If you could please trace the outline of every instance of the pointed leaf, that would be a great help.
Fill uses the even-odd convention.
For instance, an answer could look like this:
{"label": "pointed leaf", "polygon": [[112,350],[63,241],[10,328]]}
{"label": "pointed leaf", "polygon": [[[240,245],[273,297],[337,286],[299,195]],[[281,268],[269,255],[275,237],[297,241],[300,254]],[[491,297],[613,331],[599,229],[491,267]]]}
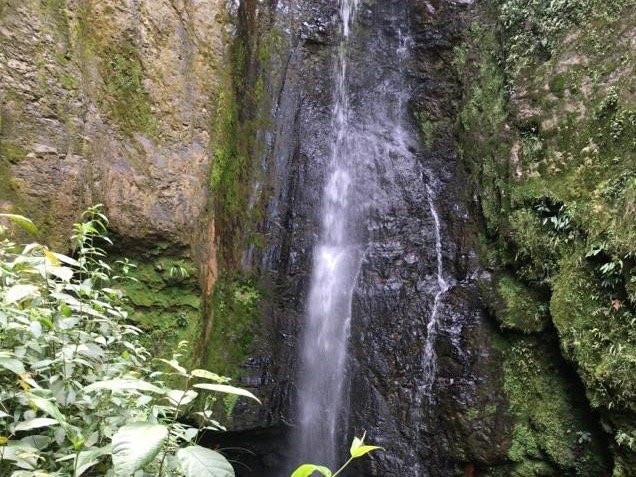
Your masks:
{"label": "pointed leaf", "polygon": [[357,458],[375,450],[384,450],[384,448],[378,446],[368,445],[363,445],[358,447],[354,450],[352,450],[351,455],[353,458]]}
{"label": "pointed leaf", "polygon": [[139,422],[122,427],[112,438],[112,457],[115,473],[115,477],[129,477],[152,461],[161,449],[168,436],[168,431],[166,426]]}
{"label": "pointed leaf", "polygon": [[20,375],[26,372],[23,363],[19,360],[14,358],[0,357],[0,366],[16,374]]}
{"label": "pointed leaf", "polygon": [[47,272],[52,275],[60,279],[65,282],[69,282],[72,278],[74,273],[72,269],[67,267],[49,266],[51,267],[47,267]]}
{"label": "pointed leaf", "polygon": [[5,297],[5,302],[9,304],[18,302],[30,296],[38,296],[38,289],[35,285],[19,284],[13,286],[7,290]]}
{"label": "pointed leaf", "polygon": [[36,418],[21,422],[15,427],[15,432],[19,432],[43,427],[49,427],[58,424],[57,420],[49,418]]}
{"label": "pointed leaf", "polygon": [[54,252],[46,252],[48,253],[55,257],[55,258],[61,262],[65,263],[72,266],[78,266],[80,265],[78,261],[72,258],[65,255]]}
{"label": "pointed leaf", "polygon": [[67,421],[65,417],[54,403],[45,399],[36,396],[32,396],[30,399],[31,404],[35,406],[48,414],[59,422],[63,424]]}
{"label": "pointed leaf", "polygon": [[79,477],[90,468],[99,463],[99,458],[105,455],[110,454],[112,449],[110,445],[100,448],[86,450],[81,452],[77,455],[76,470],[75,477]]}
{"label": "pointed leaf", "polygon": [[6,218],[10,221],[24,230],[28,232],[33,235],[38,235],[38,230],[34,223],[29,219],[21,215],[13,214],[8,214],[4,213],[0,215],[0,217]]}
{"label": "pointed leaf", "polygon": [[200,369],[196,369],[191,372],[192,376],[210,380],[223,384],[231,380],[228,378],[206,370]]}
{"label": "pointed leaf", "polygon": [[100,389],[107,389],[113,391],[128,391],[132,390],[153,392],[160,394],[164,393],[162,389],[152,384],[145,381],[132,379],[115,379],[111,380],[98,381],[84,388],[85,393]]}
{"label": "pointed leaf", "polygon": [[176,453],[181,469],[186,477],[235,477],[235,472],[231,465],[223,455],[215,451],[199,446],[194,445],[180,449]]}
{"label": "pointed leaf", "polygon": [[161,358],[156,359],[168,365],[174,369],[179,373],[185,375],[187,375],[187,370],[181,366],[179,364],[176,360],[168,360]]}
{"label": "pointed leaf", "polygon": [[310,464],[305,464],[300,466],[292,473],[291,477],[308,477],[313,476],[314,472],[318,472],[325,477],[332,477],[332,471],[326,467]]}
{"label": "pointed leaf", "polygon": [[220,384],[199,383],[192,386],[196,388],[218,392],[235,395],[248,397],[255,400],[260,403],[262,402],[254,395],[250,392],[244,389],[235,387],[230,385]]}
{"label": "pointed leaf", "polygon": [[195,391],[189,390],[185,391],[181,390],[170,390],[166,392],[166,396],[172,405],[177,406],[184,406],[192,402],[198,395]]}
{"label": "pointed leaf", "polygon": [[364,444],[364,440],[366,433],[360,438],[354,437],[350,450],[351,458],[357,458],[375,450],[382,450],[384,449],[378,446],[366,445]]}

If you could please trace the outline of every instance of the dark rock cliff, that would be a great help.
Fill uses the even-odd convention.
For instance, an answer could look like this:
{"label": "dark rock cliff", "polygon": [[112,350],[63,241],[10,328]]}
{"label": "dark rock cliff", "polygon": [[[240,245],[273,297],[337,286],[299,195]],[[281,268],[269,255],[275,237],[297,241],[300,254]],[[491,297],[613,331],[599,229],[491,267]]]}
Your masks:
{"label": "dark rock cliff", "polygon": [[[361,1],[352,44],[350,87],[354,112],[366,120],[362,128],[368,147],[385,159],[363,174],[370,198],[360,232],[368,245],[354,293],[350,362],[349,414],[342,418],[342,450],[354,433],[387,448],[354,468],[353,475],[383,476],[510,475],[607,475],[634,476],[633,316],[634,292],[633,8],[626,0],[607,5],[591,0],[543,2],[442,0]],[[211,444],[245,448],[235,454],[240,475],[281,477],[290,465],[288,449],[295,424],[295,383],[298,336],[303,323],[330,136],[333,62],[338,40],[338,8],[333,0],[206,2],[76,2],[72,1],[22,2],[0,1],[0,102],[0,196],[2,209],[32,216],[55,244],[64,244],[64,232],[88,203],[103,202],[120,245],[114,255],[136,261],[141,285],[128,290],[138,319],[160,351],[184,336],[197,342],[193,359],[235,378],[263,398],[263,407],[239,402],[233,409],[229,434],[206,437]],[[439,218],[443,267],[450,289],[440,297],[435,335],[436,378],[429,392],[427,334],[437,289],[436,223],[428,192]]]}

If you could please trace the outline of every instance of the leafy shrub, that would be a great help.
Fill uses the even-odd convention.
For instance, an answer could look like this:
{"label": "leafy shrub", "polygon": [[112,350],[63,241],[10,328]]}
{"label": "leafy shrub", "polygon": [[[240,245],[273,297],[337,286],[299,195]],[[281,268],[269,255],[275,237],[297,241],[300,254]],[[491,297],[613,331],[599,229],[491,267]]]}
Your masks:
{"label": "leafy shrub", "polygon": [[[255,398],[251,393],[227,384],[228,379],[202,369],[187,370],[179,363],[185,343],[180,344],[171,359],[152,359],[138,341],[141,330],[128,324],[117,284],[124,278],[105,262],[105,253],[100,244],[109,242],[105,235],[107,220],[95,206],[85,214],[85,222],[74,226],[75,257],[56,253],[37,243],[20,246],[5,238],[0,244],[0,474],[15,477],[50,475],[68,476],[95,475],[118,476],[234,476],[234,470],[221,453],[196,445],[201,429],[224,429],[213,417],[211,411],[216,394],[208,394],[198,400],[199,393],[221,393]],[[202,403],[202,409],[195,414],[200,426],[194,427],[180,422],[179,418],[194,411],[191,407],[195,402]],[[33,224],[19,216],[4,216],[33,231]]]}

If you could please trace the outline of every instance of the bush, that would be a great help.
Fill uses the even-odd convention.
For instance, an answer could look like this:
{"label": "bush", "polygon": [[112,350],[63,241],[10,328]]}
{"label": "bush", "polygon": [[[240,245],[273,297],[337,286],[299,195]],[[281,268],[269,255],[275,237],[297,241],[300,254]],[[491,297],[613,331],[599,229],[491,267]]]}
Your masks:
{"label": "bush", "polygon": [[[196,442],[202,429],[223,430],[213,418],[211,410],[217,392],[256,398],[247,391],[227,385],[228,379],[202,369],[186,370],[179,362],[185,343],[180,344],[171,359],[153,359],[139,343],[140,330],[128,324],[118,284],[126,278],[105,262],[105,252],[98,245],[109,242],[106,235],[107,218],[94,206],[84,216],[85,222],[74,226],[74,257],[59,254],[36,242],[21,247],[6,238],[0,243],[0,474],[15,477],[49,475],[166,476],[170,475],[227,477],[235,475],[231,465],[220,453],[198,446]],[[33,232],[33,223],[19,216],[4,216]],[[199,425],[195,427],[179,422],[185,414],[197,416]],[[202,404],[199,413],[192,409],[193,403]]]}

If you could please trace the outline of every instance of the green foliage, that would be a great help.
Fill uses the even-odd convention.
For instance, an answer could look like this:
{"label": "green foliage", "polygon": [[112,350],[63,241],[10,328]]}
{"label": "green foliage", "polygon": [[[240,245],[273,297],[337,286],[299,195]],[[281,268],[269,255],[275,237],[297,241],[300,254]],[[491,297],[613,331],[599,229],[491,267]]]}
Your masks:
{"label": "green foliage", "polygon": [[260,315],[262,293],[257,283],[253,278],[236,274],[232,275],[227,274],[217,281],[212,298],[212,317],[214,325],[209,339],[209,343],[205,360],[206,366],[229,376],[240,376],[240,367],[244,362],[250,350],[255,334],[254,324]]}
{"label": "green foliage", "polygon": [[422,111],[415,112],[415,114],[422,138],[425,145],[428,148],[432,147],[437,129],[437,125],[435,121],[431,119],[427,113]]}
{"label": "green foliage", "polygon": [[1,157],[10,163],[17,163],[24,159],[27,155],[27,151],[22,147],[13,143],[6,139],[0,136],[0,157]]}
{"label": "green foliage", "polygon": [[0,214],[0,218],[4,218],[8,220],[29,233],[34,236],[38,236],[38,230],[34,223],[29,219],[23,216],[15,214]]}
{"label": "green foliage", "polygon": [[548,320],[548,308],[541,296],[533,290],[508,275],[504,275],[497,281],[497,291],[501,301],[497,303],[495,311],[496,315],[501,320],[501,327],[520,331],[524,333],[530,333],[542,331],[546,327]]}
{"label": "green foliage", "polygon": [[617,18],[623,8],[630,4],[629,0],[618,0],[610,2],[599,0],[553,0],[548,2],[541,0],[495,0],[500,9],[500,20],[503,30],[507,37],[506,46],[506,67],[509,72],[514,73],[520,69],[537,61],[548,59],[554,52],[563,36],[568,29],[583,22],[593,16],[604,18]]}
{"label": "green foliage", "polygon": [[636,372],[636,331],[634,327],[636,316],[629,308],[621,303],[612,303],[611,296],[603,292],[598,280],[587,266],[582,266],[574,256],[563,261],[561,274],[556,278],[550,307],[555,325],[559,331],[564,351],[569,358],[578,363],[581,375],[586,385],[591,403],[597,407],[604,406],[610,408],[629,408],[636,398],[636,384],[633,378]]}
{"label": "green foliage", "polygon": [[[140,257],[126,262],[129,269],[127,279],[121,283],[127,297],[126,308],[132,321],[144,331],[141,342],[152,354],[157,355],[171,349],[182,340],[197,342],[201,335],[202,301],[198,281],[198,273],[187,250],[176,248],[169,248],[159,243],[146,247],[139,253]],[[126,258],[121,255],[123,251],[118,249],[111,256],[109,262],[121,266]],[[185,358],[189,364],[195,358],[193,354]]]}
{"label": "green foliage", "polygon": [[[107,220],[95,206],[85,214],[86,221],[74,227],[73,240],[76,254],[72,257],[56,253],[37,243],[20,246],[5,238],[0,244],[0,473],[16,477],[26,475],[90,475],[129,476],[139,470],[158,476],[234,476],[230,464],[217,452],[196,446],[201,429],[223,430],[211,413],[218,394],[256,398],[250,392],[228,385],[228,379],[202,369],[188,370],[180,364],[187,342],[179,343],[171,359],[153,359],[139,343],[140,330],[128,323],[117,273],[107,262],[102,245],[110,243],[105,236]],[[195,414],[199,419],[199,428],[181,423],[179,419],[189,412],[195,400],[203,406]],[[208,470],[201,474],[202,465]]]}
{"label": "green foliage", "polygon": [[[564,356],[571,361],[583,382],[588,399],[599,412],[606,431],[614,436],[615,476],[628,475],[636,463],[636,454],[627,444],[636,427],[633,411],[634,391],[630,376],[635,375],[633,327],[636,301],[635,258],[636,230],[633,219],[636,211],[636,181],[633,174],[636,143],[631,46],[627,40],[634,23],[633,2],[588,0],[525,1],[517,0],[493,0],[490,20],[480,19],[479,26],[471,28],[454,64],[464,85],[464,99],[458,129],[465,158],[481,191],[480,199],[487,228],[482,253],[497,276],[511,277],[497,284],[496,316],[511,329],[528,331],[529,310],[541,310],[556,326]],[[576,441],[551,426],[524,422],[526,410],[517,415],[512,454],[516,460],[516,475],[554,474],[544,468],[547,454],[550,466],[573,461],[556,447],[549,451],[545,440],[551,435],[568,443],[570,449],[589,443],[578,435]],[[518,398],[528,399],[541,409],[542,403],[520,392]]]}
{"label": "green foliage", "polygon": [[317,472],[324,477],[335,477],[341,474],[349,465],[352,461],[374,451],[384,449],[378,446],[368,445],[364,444],[365,435],[361,438],[354,437],[350,450],[350,457],[336,472],[332,472],[329,468],[322,466],[311,464],[304,464],[300,466],[292,473],[291,477],[310,477]]}
{"label": "green foliage", "polygon": [[[514,338],[498,341],[498,347],[503,356],[504,387],[515,422],[512,443],[508,453],[509,458],[514,464],[510,475],[520,476],[533,475],[567,475],[571,472],[577,475],[602,475],[605,468],[599,440],[589,427],[588,417],[584,411],[585,407],[576,395],[577,391],[570,383],[570,379],[561,368],[560,359],[555,351],[554,343],[545,336]],[[581,440],[581,433],[589,438]]]}

